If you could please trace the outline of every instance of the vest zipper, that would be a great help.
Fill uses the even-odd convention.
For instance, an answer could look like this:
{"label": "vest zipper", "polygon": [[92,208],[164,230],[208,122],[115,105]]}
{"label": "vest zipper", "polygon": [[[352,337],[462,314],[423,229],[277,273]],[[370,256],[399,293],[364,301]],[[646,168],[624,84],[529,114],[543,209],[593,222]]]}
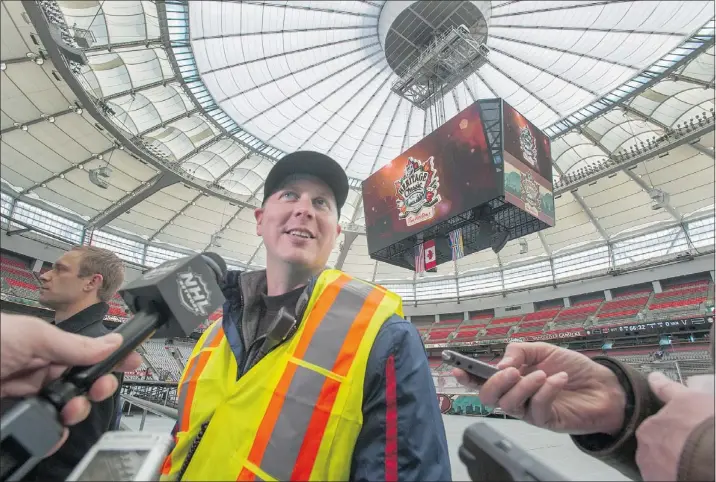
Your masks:
{"label": "vest zipper", "polygon": [[181,481],[185,472],[193,457],[194,453],[197,449],[200,442],[209,424],[211,419],[209,419],[201,425],[200,429],[191,445],[178,474],[177,481]]}

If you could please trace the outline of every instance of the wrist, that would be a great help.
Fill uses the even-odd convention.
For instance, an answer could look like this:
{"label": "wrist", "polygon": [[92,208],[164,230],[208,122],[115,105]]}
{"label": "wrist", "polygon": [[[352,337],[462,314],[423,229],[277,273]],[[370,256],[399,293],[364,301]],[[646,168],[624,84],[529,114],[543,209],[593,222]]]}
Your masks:
{"label": "wrist", "polygon": [[624,388],[621,384],[618,377],[611,370],[607,369],[609,371],[607,392],[610,402],[608,412],[605,418],[606,423],[602,432],[614,437],[617,437],[622,431],[628,419],[627,400],[627,394]]}
{"label": "wrist", "polygon": [[602,360],[595,360],[601,367],[603,371],[602,379],[603,383],[603,388],[607,396],[608,404],[604,414],[603,423],[599,428],[599,432],[617,438],[623,433],[626,426],[634,415],[634,395],[627,375],[620,370],[618,366],[614,366],[610,363],[602,363]]}

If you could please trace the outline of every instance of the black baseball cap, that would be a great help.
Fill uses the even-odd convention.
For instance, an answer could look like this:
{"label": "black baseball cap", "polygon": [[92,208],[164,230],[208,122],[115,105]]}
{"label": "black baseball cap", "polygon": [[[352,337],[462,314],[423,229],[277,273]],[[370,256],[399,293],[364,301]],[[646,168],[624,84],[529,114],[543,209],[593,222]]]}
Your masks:
{"label": "black baseball cap", "polygon": [[264,202],[279,189],[283,181],[289,176],[299,174],[306,174],[314,176],[320,179],[330,187],[334,194],[339,214],[347,198],[349,189],[348,178],[343,168],[332,158],[324,154],[312,151],[297,151],[288,154],[279,160],[271,169],[266,179],[264,187]]}

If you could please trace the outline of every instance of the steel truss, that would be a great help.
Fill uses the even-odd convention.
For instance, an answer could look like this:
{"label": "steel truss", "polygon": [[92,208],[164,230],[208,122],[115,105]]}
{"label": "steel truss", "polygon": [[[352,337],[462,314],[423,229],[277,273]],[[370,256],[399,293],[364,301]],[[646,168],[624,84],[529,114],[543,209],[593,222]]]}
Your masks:
{"label": "steel truss", "polygon": [[489,50],[484,43],[484,38],[475,38],[466,27],[462,25],[450,29],[434,38],[430,44],[421,52],[417,60],[406,69],[405,73],[391,85],[391,90],[398,95],[408,100],[422,110],[426,110],[440,99],[479,68],[486,63]]}

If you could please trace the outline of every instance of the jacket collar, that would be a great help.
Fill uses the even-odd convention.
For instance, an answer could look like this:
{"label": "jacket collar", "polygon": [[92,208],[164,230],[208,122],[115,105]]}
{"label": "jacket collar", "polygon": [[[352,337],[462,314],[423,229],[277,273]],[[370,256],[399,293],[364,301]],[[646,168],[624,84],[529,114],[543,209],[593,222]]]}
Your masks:
{"label": "jacket collar", "polygon": [[[246,272],[236,271],[229,271],[226,275],[222,289],[225,298],[234,310],[238,310],[242,309],[246,306],[251,306],[259,300],[261,294],[266,292],[267,283],[265,270],[259,270]],[[316,282],[321,273],[319,273],[310,278],[298,303],[296,309],[296,315],[300,314],[311,295]]]}
{"label": "jacket collar", "polygon": [[[224,279],[222,286],[222,291],[226,300],[223,311],[222,325],[227,340],[238,365],[242,364],[246,353],[256,330],[256,325],[258,321],[254,315],[254,309],[261,293],[266,291],[266,270],[248,272],[229,271]],[[312,294],[318,275],[311,277],[297,303],[295,316],[297,323],[301,323],[304,311]]]}
{"label": "jacket collar", "polygon": [[104,302],[99,302],[90,306],[61,322],[55,324],[60,328],[65,331],[73,333],[79,333],[89,326],[95,323],[102,322],[109,310],[109,305]]}

